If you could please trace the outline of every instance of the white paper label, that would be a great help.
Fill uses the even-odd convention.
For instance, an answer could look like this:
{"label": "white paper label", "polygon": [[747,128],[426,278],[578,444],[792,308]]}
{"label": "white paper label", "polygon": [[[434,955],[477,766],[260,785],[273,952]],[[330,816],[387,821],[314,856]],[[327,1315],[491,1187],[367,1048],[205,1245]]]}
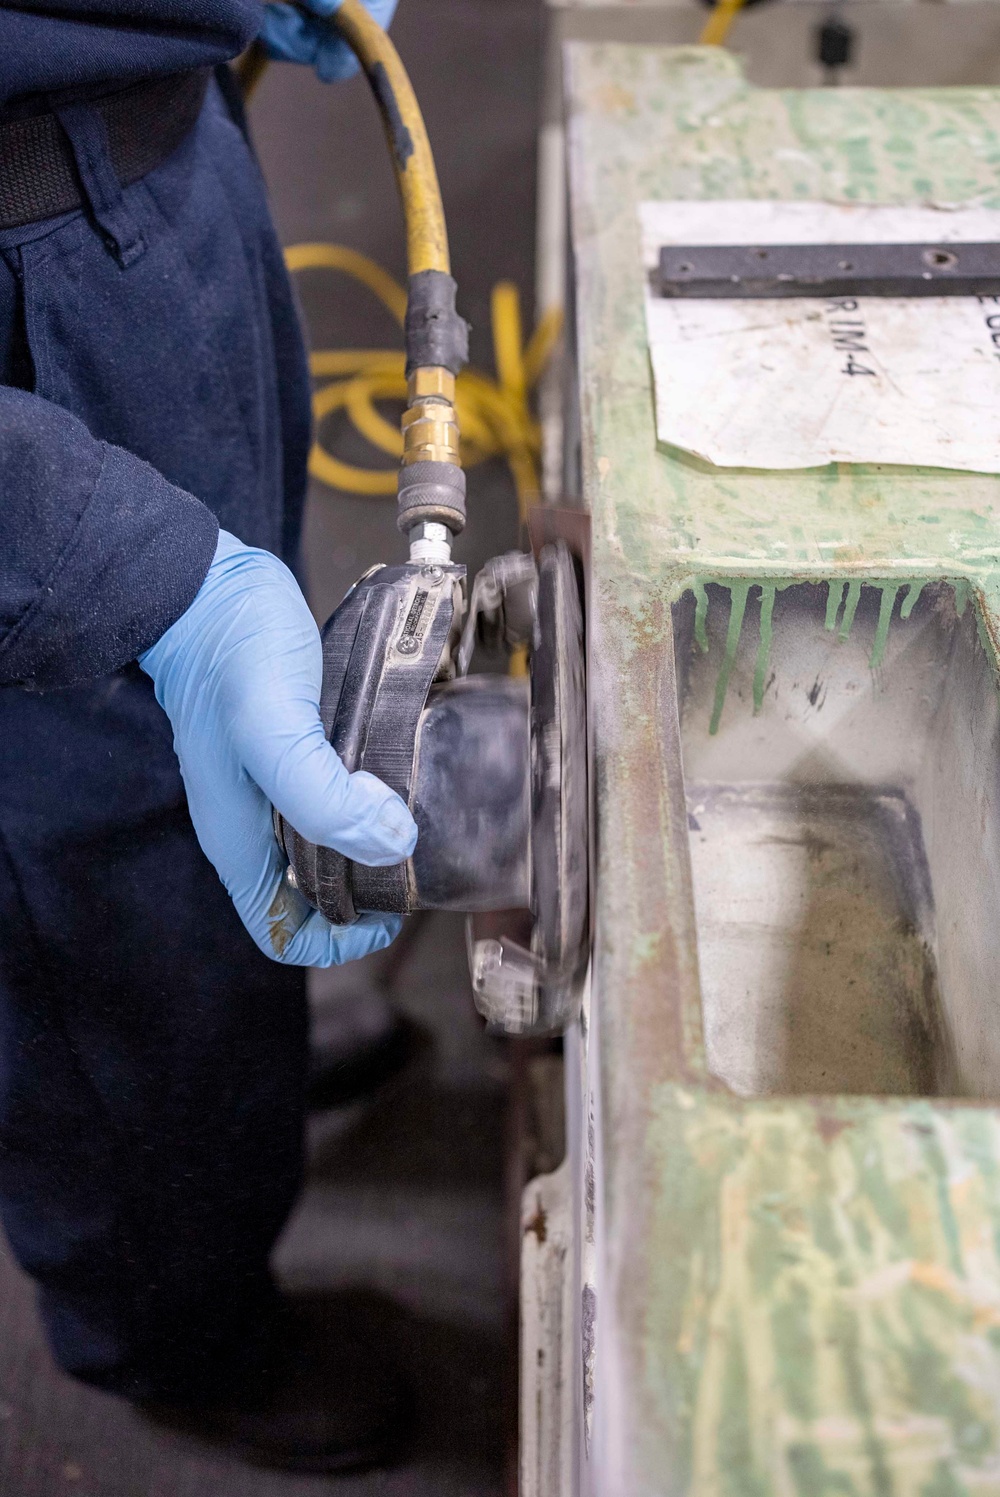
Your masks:
{"label": "white paper label", "polygon": [[1000,297],[725,299],[668,299],[657,296],[649,278],[663,245],[990,242],[1000,240],[1000,211],[973,207],[954,209],[751,200],[641,203],[647,324],[654,377],[658,439],[721,466],[783,469],[816,466],[835,461],[929,466],[1000,473]]}

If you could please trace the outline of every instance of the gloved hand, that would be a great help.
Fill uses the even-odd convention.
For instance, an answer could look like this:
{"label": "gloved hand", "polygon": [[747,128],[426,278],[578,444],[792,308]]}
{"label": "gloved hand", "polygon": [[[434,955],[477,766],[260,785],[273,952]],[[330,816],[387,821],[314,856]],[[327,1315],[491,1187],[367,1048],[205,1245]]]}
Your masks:
{"label": "gloved hand", "polygon": [[[266,5],[264,23],[259,36],[271,58],[292,61],[314,66],[319,78],[325,82],[341,81],[357,73],[359,64],[352,51],[325,19],[338,9],[343,0],[301,0],[301,4],[313,14],[304,16],[301,10],[288,3],[271,3]],[[397,0],[365,0],[366,7],[383,28],[387,28],[393,17]]]}
{"label": "gloved hand", "polygon": [[325,737],[318,710],[323,652],[318,631],[294,577],[278,559],[221,531],[215,557],[194,603],[138,661],[153,680],[157,699],[170,719],[192,820],[200,845],[217,870],[251,936],[266,955],[292,965],[327,966],[364,956],[389,944],[400,928],[399,915],[367,915],[350,927],[334,927],[290,884],[272,826],[272,804],[306,838],[374,867],[400,863],[414,850],[416,826],[403,800],[374,776],[362,771],[349,775]]}

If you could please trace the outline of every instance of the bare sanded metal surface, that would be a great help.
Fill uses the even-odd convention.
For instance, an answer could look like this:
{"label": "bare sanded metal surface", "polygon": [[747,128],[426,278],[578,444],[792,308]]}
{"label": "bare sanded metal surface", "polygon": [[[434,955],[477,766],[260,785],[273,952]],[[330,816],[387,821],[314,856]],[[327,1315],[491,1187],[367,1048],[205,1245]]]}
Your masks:
{"label": "bare sanded metal surface", "polygon": [[[750,89],[733,58],[713,50],[575,45],[568,50],[571,184],[586,494],[593,513],[592,668],[599,852],[594,1023],[599,1038],[597,1359],[589,1491],[611,1494],[953,1494],[1000,1490],[1000,1113],[986,1101],[998,1092],[1000,817],[996,691],[998,482],[972,473],[837,466],[790,472],[724,471],[657,446],[643,315],[637,204],[644,199],[769,197],[881,202],[999,202],[1000,96],[986,89],[782,92]],[[737,876],[760,975],[749,1014],[733,970],[740,964],[708,929],[701,1003],[699,930],[732,917]],[[867,983],[871,1001],[794,1024],[787,1001],[831,1003],[820,974],[827,939],[842,982]],[[727,819],[725,853],[700,861],[684,777],[719,789],[707,820]],[[809,1040],[793,1067],[755,1058],[753,1023]],[[766,972],[776,943],[806,966],[801,980]],[[726,1063],[742,1097],[718,1078],[720,1031],[738,1033]],[[839,1070],[834,1095],[816,1096],[822,1048]],[[781,619],[802,582],[820,601],[797,620]],[[753,904],[756,873],[784,884],[784,897]],[[797,898],[817,906],[785,940]],[[872,1055],[864,1062],[849,1041],[861,1024]],[[846,802],[833,836],[829,803]],[[671,610],[679,607],[676,659]]]}
{"label": "bare sanded metal surface", "polygon": [[[675,608],[675,640],[700,973],[709,1070],[742,1096],[797,1092],[996,1096],[1000,1082],[1000,1057],[967,1035],[990,1030],[995,1010],[993,924],[956,918],[955,890],[993,885],[1000,829],[958,771],[976,743],[997,747],[997,697],[970,607],[959,616],[952,587],[929,585],[885,629],[884,592],[862,589],[848,631],[830,617],[838,586],[820,584],[786,589],[764,604],[749,602],[733,657],[727,653],[731,609],[724,588],[702,592],[703,615],[691,593]],[[941,990],[939,961],[949,980]]]}
{"label": "bare sanded metal surface", "polygon": [[805,790],[785,785],[703,784],[687,782],[701,986],[709,1070],[744,1097],[787,1093],[932,1094],[938,1091],[936,1072],[942,1033],[935,959],[928,935],[912,918],[926,881],[924,852],[913,813],[901,793],[865,794],[848,785]]}

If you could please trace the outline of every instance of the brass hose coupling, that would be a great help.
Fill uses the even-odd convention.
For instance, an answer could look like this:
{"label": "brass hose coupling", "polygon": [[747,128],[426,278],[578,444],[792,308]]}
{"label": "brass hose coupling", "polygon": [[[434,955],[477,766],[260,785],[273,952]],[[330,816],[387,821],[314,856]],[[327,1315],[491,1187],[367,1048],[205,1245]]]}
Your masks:
{"label": "brass hose coupling", "polygon": [[455,391],[455,376],[447,369],[440,367],[416,368],[408,377],[408,406],[402,418],[404,448],[402,462],[404,466],[429,461],[459,465],[459,432],[454,405]]}

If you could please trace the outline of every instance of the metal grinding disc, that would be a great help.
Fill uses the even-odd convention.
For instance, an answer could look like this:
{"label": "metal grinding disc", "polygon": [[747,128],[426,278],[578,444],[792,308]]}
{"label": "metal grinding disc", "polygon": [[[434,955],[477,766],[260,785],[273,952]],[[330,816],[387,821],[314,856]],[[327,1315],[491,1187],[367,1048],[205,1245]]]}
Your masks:
{"label": "metal grinding disc", "polygon": [[589,804],[588,800],[584,630],[580,571],[569,547],[561,540],[543,546],[537,562],[538,582],[530,667],[531,705],[531,871],[530,912],[509,910],[489,919],[472,916],[468,926],[470,967],[476,1005],[492,1028],[511,1034],[558,1034],[577,1017],[588,950],[589,920],[588,865]]}
{"label": "metal grinding disc", "polygon": [[587,745],[584,631],[578,566],[564,541],[544,545],[538,560],[538,597],[531,666],[532,692],[532,905],[535,921],[531,950],[544,963],[542,1009],[557,1010],[567,999],[586,960],[588,929],[588,840]]}

